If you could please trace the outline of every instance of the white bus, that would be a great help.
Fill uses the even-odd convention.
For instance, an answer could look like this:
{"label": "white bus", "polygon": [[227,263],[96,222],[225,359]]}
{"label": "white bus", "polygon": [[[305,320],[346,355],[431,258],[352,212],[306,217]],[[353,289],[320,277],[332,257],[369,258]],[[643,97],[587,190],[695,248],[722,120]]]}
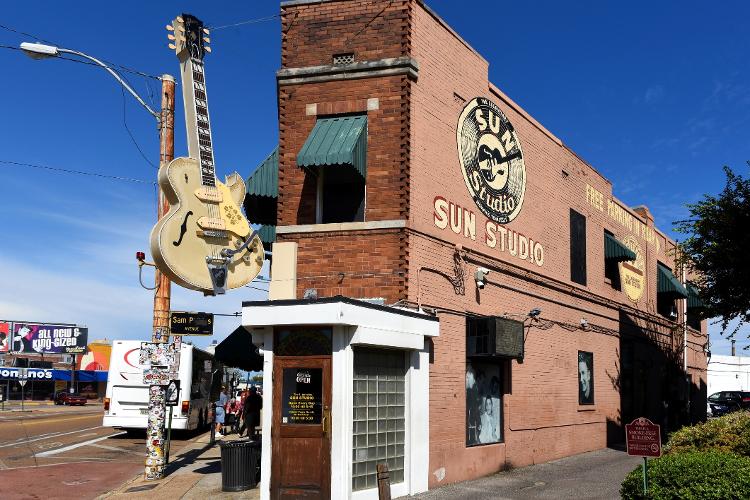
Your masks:
{"label": "white bus", "polygon": [[[103,426],[130,429],[147,429],[148,406],[149,402],[148,386],[143,383],[143,367],[139,362],[141,341],[131,340],[113,341],[104,408]],[[217,399],[221,382],[219,374],[213,378],[210,371],[206,371],[206,361],[211,360],[211,370],[217,369],[213,355],[183,342],[181,350],[179,376],[180,384],[179,404],[172,408],[172,429],[202,429],[209,424],[211,402]]]}

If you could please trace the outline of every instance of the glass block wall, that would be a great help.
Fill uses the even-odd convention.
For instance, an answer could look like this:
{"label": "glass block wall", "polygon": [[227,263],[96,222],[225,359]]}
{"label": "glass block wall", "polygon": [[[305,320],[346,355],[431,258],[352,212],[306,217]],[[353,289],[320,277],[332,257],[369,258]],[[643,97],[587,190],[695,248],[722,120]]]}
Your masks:
{"label": "glass block wall", "polygon": [[353,446],[352,487],[354,491],[377,487],[376,464],[387,462],[390,473],[391,484],[403,482],[404,478],[405,418],[405,355],[404,351],[367,349],[355,349],[354,355],[353,410]]}

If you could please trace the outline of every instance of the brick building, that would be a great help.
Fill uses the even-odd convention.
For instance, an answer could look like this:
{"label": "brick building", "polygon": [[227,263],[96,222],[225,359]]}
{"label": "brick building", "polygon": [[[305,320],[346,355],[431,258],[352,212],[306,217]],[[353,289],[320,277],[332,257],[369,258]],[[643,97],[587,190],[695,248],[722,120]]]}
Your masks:
{"label": "brick building", "polygon": [[[487,474],[506,468],[538,463],[623,441],[622,426],[640,415],[670,427],[705,416],[706,377],[705,328],[698,313],[700,304],[675,258],[675,244],[655,227],[647,207],[627,207],[612,195],[612,184],[488,80],[488,63],[421,0],[299,0],[282,2],[282,55],[278,73],[279,147],[248,180],[248,214],[252,222],[263,223],[266,239],[274,239],[271,300],[244,304],[243,321],[265,358],[265,406],[262,495],[274,498],[307,493],[335,498],[375,498],[375,463],[388,462],[395,497]],[[316,456],[314,472],[299,463],[300,456]]]}

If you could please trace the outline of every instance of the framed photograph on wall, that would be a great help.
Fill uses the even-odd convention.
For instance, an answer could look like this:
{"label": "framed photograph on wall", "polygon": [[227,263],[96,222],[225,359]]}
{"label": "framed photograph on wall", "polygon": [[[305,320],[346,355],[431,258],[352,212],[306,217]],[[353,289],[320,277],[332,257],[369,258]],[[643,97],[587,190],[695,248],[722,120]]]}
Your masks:
{"label": "framed photograph on wall", "polygon": [[594,405],[594,376],[593,353],[582,351],[578,351],[578,381],[579,405]]}
{"label": "framed photograph on wall", "polygon": [[466,446],[472,446],[502,442],[502,426],[501,365],[496,362],[485,362],[469,359],[466,366]]}

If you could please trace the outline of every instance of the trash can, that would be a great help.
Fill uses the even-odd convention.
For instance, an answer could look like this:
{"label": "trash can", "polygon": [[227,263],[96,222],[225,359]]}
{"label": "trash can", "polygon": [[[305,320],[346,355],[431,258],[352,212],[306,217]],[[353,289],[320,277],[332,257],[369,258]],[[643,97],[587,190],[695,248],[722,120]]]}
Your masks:
{"label": "trash can", "polygon": [[237,492],[247,490],[256,486],[256,470],[258,462],[258,452],[260,449],[260,444],[256,442],[248,440],[234,440],[232,441],[220,441],[219,443],[221,450],[221,463],[222,491],[229,492]]}

